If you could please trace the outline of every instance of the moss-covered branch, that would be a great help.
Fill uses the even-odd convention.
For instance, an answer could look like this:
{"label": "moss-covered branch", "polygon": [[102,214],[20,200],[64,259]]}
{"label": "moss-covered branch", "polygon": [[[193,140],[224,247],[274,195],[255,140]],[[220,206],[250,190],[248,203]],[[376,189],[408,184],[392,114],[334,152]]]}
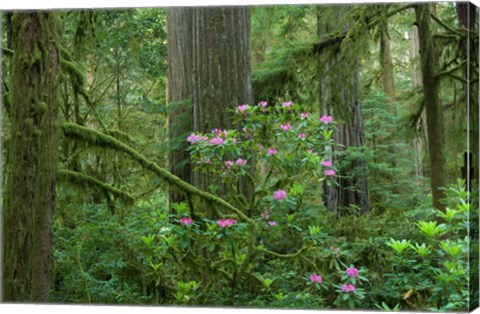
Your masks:
{"label": "moss-covered branch", "polygon": [[67,122],[62,125],[62,128],[65,135],[72,138],[80,139],[92,144],[124,152],[145,168],[157,174],[158,175],[169,184],[174,186],[184,193],[198,196],[222,207],[238,215],[239,218],[254,225],[255,225],[255,221],[248,217],[240,210],[217,196],[201,190],[185,182],[165,169],[159,166],[155,163],[149,160],[141,154],[132,148],[110,136],[89,128],[72,123]]}
{"label": "moss-covered branch", "polygon": [[76,184],[83,185],[88,184],[100,189],[113,195],[121,199],[128,204],[132,204],[134,200],[133,196],[126,192],[116,188],[98,180],[95,178],[82,173],[68,170],[62,169],[58,171],[59,177],[66,179],[71,182]]}
{"label": "moss-covered branch", "polygon": [[465,65],[467,64],[468,60],[464,60],[454,67],[450,68],[451,69],[446,70],[436,73],[435,78],[439,78],[439,77],[451,74],[456,71],[460,69]]}
{"label": "moss-covered branch", "polygon": [[10,56],[12,56],[14,51],[8,48],[4,47],[2,47],[2,50],[3,54]]}

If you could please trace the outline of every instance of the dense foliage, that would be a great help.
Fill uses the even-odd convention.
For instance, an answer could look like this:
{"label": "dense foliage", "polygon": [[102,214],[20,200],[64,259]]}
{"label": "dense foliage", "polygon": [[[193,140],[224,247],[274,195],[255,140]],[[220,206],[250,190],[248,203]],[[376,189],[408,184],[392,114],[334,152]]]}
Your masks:
{"label": "dense foliage", "polygon": [[[167,74],[171,56],[167,56],[167,9],[109,10],[58,12],[64,27],[59,53],[61,67],[59,127],[63,134],[58,144],[60,153],[53,225],[53,262],[49,301],[57,303],[133,304],[331,309],[335,308],[396,310],[466,311],[478,302],[478,262],[478,200],[476,180],[466,182],[467,120],[465,64],[467,32],[453,3],[432,4],[431,34],[436,44],[440,104],[444,114],[445,144],[443,151],[434,151],[428,146],[427,119],[422,88],[415,9],[413,4],[252,7],[250,39],[254,103],[226,104],[224,109],[232,119],[229,129],[209,124],[210,132],[189,131],[178,138],[169,138],[169,109],[181,102],[190,112],[192,99],[167,104]],[[6,153],[11,147],[11,93],[15,88],[11,79],[12,59],[11,33],[12,14],[2,16],[7,30],[3,35],[3,94],[5,122],[3,141]],[[187,146],[193,177],[201,177],[209,186],[203,190],[191,182],[184,182],[167,171],[172,142]],[[442,188],[444,209],[432,207],[431,170],[429,155],[444,155],[447,184]],[[170,191],[179,191],[185,201],[171,202]],[[4,176],[4,187],[11,178]]]}

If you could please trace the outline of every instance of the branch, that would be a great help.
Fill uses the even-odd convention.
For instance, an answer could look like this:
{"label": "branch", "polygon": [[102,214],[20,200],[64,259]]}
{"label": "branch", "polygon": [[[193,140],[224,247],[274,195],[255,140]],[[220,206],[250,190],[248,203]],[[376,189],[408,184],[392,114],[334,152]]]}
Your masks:
{"label": "branch", "polygon": [[80,139],[92,144],[124,152],[145,168],[157,174],[158,175],[169,184],[174,186],[186,194],[191,194],[210,201],[237,214],[241,219],[254,225],[255,225],[255,221],[248,217],[241,211],[232,205],[217,196],[201,190],[192,185],[182,180],[165,169],[159,166],[154,162],[149,160],[144,156],[132,148],[110,136],[89,128],[68,122],[67,123],[63,123],[62,128],[65,135],[74,138]]}
{"label": "branch", "polygon": [[462,37],[464,37],[464,36],[460,31],[453,28],[443,22],[437,17],[433,14],[431,14],[432,19],[437,22],[440,26],[444,27],[444,28],[452,33],[453,33]]}
{"label": "branch", "polygon": [[58,175],[63,178],[67,179],[73,183],[80,185],[89,184],[101,189],[118,197],[130,205],[134,202],[134,198],[129,193],[125,192],[98,180],[95,178],[82,173],[68,170],[64,169],[58,170]]}
{"label": "branch", "polygon": [[14,51],[8,48],[4,47],[2,47],[2,50],[3,54],[11,56],[13,55]]}
{"label": "branch", "polygon": [[459,63],[459,64],[452,68],[444,71],[439,72],[435,74],[434,78],[438,78],[445,75],[448,75],[456,71],[466,64],[469,61],[467,60],[463,60],[463,61]]}
{"label": "branch", "polygon": [[[329,46],[333,45],[337,43],[341,43],[346,37],[348,33],[348,30],[338,35],[334,35],[317,43],[313,45],[313,54],[317,54],[321,52],[325,48]],[[410,8],[414,7],[414,4],[409,4],[400,7],[396,9],[392,10],[386,14],[386,19],[394,15]],[[379,20],[379,18],[374,18],[374,14],[366,18],[367,21],[373,19],[367,23],[366,28],[373,27]]]}

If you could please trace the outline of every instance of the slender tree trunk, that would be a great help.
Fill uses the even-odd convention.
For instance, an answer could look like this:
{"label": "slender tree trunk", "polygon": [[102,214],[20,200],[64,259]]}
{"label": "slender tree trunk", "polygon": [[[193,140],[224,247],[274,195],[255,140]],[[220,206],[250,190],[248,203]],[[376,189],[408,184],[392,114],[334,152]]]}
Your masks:
{"label": "slender tree trunk", "polygon": [[[167,9],[168,45],[168,127],[170,145],[169,150],[169,159],[170,171],[184,181],[191,183],[191,166],[187,149],[187,144],[186,140],[187,134],[193,130],[192,119],[192,108],[191,104],[192,90],[192,36],[193,8],[172,7]],[[184,201],[183,195],[175,190],[170,190],[170,203]]]}
{"label": "slender tree trunk", "polygon": [[444,197],[444,193],[440,188],[445,187],[446,183],[446,172],[444,152],[444,124],[443,109],[440,104],[438,92],[439,92],[439,84],[438,80],[435,76],[436,66],[436,56],[430,26],[430,9],[429,4],[418,4],[415,8],[418,29],[423,86],[424,102],[427,118],[427,128],[429,152],[431,186],[433,198],[433,206],[438,209],[444,210],[446,206],[440,202]]}
{"label": "slender tree trunk", "polygon": [[[194,131],[203,132],[211,132],[213,128],[226,129],[239,127],[232,124],[232,110],[241,104],[251,104],[253,100],[252,94],[250,50],[250,13],[248,7],[199,7],[194,10],[193,29],[193,110],[193,125]],[[193,172],[193,181],[196,186],[207,191],[211,182],[210,178],[202,174]],[[252,194],[252,189],[244,179],[239,187],[247,197]],[[225,192],[220,190],[220,195]]]}
{"label": "slender tree trunk", "polygon": [[38,12],[27,13],[14,13],[12,20],[13,28],[12,40],[14,52],[12,66],[12,96],[10,144],[8,154],[9,163],[6,170],[7,184],[4,195],[5,199],[3,234],[4,255],[3,260],[3,300],[7,302],[48,302],[50,267],[50,260],[52,248],[52,216],[55,204],[55,190],[58,150],[58,93],[57,84],[59,69],[59,56],[57,45],[60,25],[56,13]]}

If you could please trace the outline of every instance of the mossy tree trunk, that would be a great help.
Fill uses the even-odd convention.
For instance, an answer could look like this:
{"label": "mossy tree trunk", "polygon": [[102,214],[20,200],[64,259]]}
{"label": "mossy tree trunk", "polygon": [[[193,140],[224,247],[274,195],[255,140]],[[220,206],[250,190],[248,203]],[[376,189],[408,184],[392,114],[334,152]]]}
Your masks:
{"label": "mossy tree trunk", "polygon": [[4,194],[5,201],[3,227],[3,301],[8,302],[48,302],[51,252],[52,248],[52,216],[55,205],[55,188],[57,169],[58,143],[59,142],[57,117],[58,111],[57,81],[59,72],[59,53],[57,45],[60,25],[56,13],[38,12],[16,13],[12,16],[12,47],[14,51],[12,63],[12,82],[11,135],[6,168],[7,182]]}
{"label": "mossy tree trunk", "polygon": [[[192,119],[192,108],[191,104],[192,90],[192,36],[193,8],[172,7],[167,9],[168,61],[168,128],[170,145],[169,146],[169,170],[174,174],[186,182],[191,183],[191,167],[186,139],[188,133],[193,130]],[[170,192],[170,202],[179,202],[184,201],[184,195],[173,189]]]}
{"label": "mossy tree trunk", "polygon": [[446,183],[446,169],[444,151],[444,116],[439,97],[439,82],[436,76],[436,65],[437,59],[430,26],[430,4],[417,4],[415,8],[419,39],[420,54],[424,100],[424,104],[426,112],[427,131],[429,152],[430,168],[430,176],[433,201],[433,206],[438,209],[444,210],[445,206],[441,201],[444,197],[444,193],[440,188],[445,187]]}
{"label": "mossy tree trunk", "polygon": [[[250,13],[248,7],[201,7],[194,9],[193,20],[193,80],[192,84],[193,118],[193,125],[194,131],[203,132],[210,132],[215,128],[221,129],[238,128],[232,124],[232,110],[241,104],[252,104],[253,99],[252,94],[250,50]],[[193,173],[193,179],[194,185],[206,191],[211,183],[210,178],[200,173]],[[242,182],[240,188],[247,196],[251,194],[252,189],[246,182]],[[219,190],[220,195],[224,191]]]}

